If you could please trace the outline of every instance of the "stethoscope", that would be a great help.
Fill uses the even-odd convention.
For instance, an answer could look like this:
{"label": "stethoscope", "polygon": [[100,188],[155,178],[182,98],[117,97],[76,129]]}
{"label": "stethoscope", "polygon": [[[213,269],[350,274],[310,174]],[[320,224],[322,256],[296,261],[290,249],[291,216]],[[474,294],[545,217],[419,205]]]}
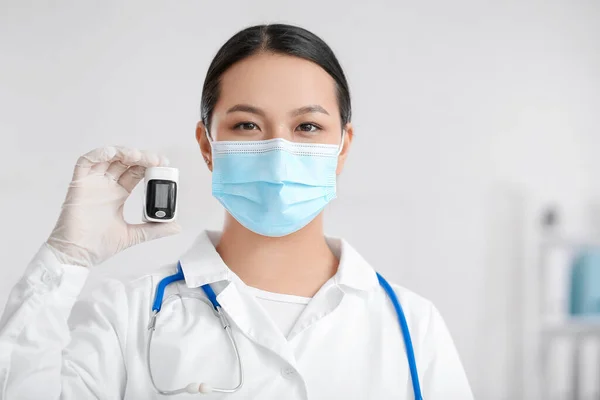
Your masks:
{"label": "stethoscope", "polygon": [[[213,392],[224,393],[233,393],[239,390],[243,385],[244,381],[242,364],[237,345],[232,333],[230,325],[218,301],[215,293],[209,284],[202,285],[206,298],[189,293],[184,296],[174,294],[167,297],[164,304],[176,299],[184,297],[192,297],[205,302],[212,307],[228,337],[234,352],[238,366],[239,376],[239,383],[233,388],[216,388],[204,383],[190,383],[184,388],[173,390],[163,390],[158,388],[155,383],[150,366],[150,350],[157,319],[162,307],[165,288],[172,283],[184,280],[184,275],[180,263],[178,263],[177,273],[162,279],[157,286],[152,309],[152,314],[148,327],[148,339],[146,349],[146,359],[149,377],[154,388],[161,395],[175,395],[184,393],[197,394],[205,394]],[[414,394],[415,400],[423,400],[420,387],[413,347],[408,325],[402,308],[392,286],[377,272],[378,282],[385,291],[392,303],[396,312],[404,341]]]}

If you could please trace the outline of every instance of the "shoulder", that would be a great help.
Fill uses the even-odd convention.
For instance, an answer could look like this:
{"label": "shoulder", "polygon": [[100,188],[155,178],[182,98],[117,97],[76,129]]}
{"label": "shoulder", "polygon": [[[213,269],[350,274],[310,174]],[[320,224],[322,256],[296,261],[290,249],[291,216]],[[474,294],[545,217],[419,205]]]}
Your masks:
{"label": "shoulder", "polygon": [[[439,335],[447,335],[447,329],[444,320],[435,304],[430,300],[419,294],[401,285],[389,282],[392,287],[412,333],[421,340],[427,340],[427,338],[433,338]],[[390,298],[389,298],[382,287],[380,291],[386,295],[390,312],[395,315],[395,311]]]}
{"label": "shoulder", "polygon": [[434,304],[430,300],[415,292],[405,287],[395,283],[390,283],[403,308],[405,311],[409,311],[413,314],[418,314],[422,316],[430,314],[435,308]]}
{"label": "shoulder", "polygon": [[159,266],[147,273],[135,276],[129,275],[110,276],[108,277],[98,276],[92,284],[89,291],[87,291],[80,296],[80,301],[96,303],[118,303],[122,306],[126,304],[131,308],[147,304],[152,301],[158,283],[164,278],[177,272],[177,263],[170,263],[165,265]]}
{"label": "shoulder", "polygon": [[[433,319],[441,318],[437,309],[432,301],[417,293],[401,285],[394,283],[390,283],[397,297],[403,312],[411,329],[417,331],[420,337],[430,330],[432,318]],[[389,301],[390,307],[393,308],[391,301]]]}

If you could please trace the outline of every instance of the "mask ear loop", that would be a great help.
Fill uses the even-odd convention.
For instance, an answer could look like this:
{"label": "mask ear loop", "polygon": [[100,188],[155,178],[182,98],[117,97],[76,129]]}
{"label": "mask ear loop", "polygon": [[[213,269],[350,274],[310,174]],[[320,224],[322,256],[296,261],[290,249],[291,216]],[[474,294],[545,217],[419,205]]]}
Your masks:
{"label": "mask ear loop", "polygon": [[343,129],[342,132],[341,142],[338,149],[337,155],[338,157],[341,153],[343,149],[344,145],[345,133],[345,129]]}
{"label": "mask ear loop", "polygon": [[[210,134],[208,130],[205,125],[205,135],[208,141],[211,148],[211,153],[214,151],[213,146],[213,141]],[[210,166],[210,162],[208,158],[205,158],[204,160],[208,166],[209,164]]]}
{"label": "mask ear loop", "polygon": [[213,138],[212,140],[212,138],[208,130],[209,129],[205,127],[205,135],[211,146],[212,149]]}

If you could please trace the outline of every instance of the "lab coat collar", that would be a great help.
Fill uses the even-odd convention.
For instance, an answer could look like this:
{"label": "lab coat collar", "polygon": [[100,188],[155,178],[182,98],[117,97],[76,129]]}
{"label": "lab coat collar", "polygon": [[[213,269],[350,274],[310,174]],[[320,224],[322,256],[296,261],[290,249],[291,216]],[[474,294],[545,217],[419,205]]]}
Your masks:
{"label": "lab coat collar", "polygon": [[210,284],[221,281],[230,281],[234,279],[234,274],[226,265],[216,250],[216,247],[220,241],[221,233],[214,231],[203,231],[196,239],[190,249],[181,256],[179,261],[181,265],[187,287],[192,288],[200,287],[205,284]]}
{"label": "lab coat collar", "polygon": [[338,270],[334,276],[335,283],[343,289],[346,288],[363,292],[371,291],[379,286],[377,276],[375,271],[371,266],[349,243],[342,239],[330,238],[328,236],[327,241],[329,246],[339,260]]}
{"label": "lab coat collar", "polygon": [[[213,231],[204,231],[199,235],[190,249],[181,256],[180,261],[185,278],[186,285],[190,288],[195,288],[206,284],[210,284],[221,281],[231,281],[239,279],[225,264],[216,250],[221,237],[221,232]],[[372,267],[344,240],[327,237],[327,242],[332,251],[340,260],[337,272],[333,278],[334,282],[343,289],[347,288],[351,290],[369,291],[379,286],[376,274]]]}

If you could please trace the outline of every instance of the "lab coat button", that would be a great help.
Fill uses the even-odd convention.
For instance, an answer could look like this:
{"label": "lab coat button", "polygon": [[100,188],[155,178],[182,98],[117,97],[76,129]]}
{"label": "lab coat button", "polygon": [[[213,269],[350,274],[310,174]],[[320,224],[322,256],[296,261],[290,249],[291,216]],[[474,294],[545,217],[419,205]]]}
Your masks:
{"label": "lab coat button", "polygon": [[45,286],[49,288],[53,288],[59,285],[61,278],[62,277],[53,274],[49,271],[48,270],[44,270],[41,277],[41,280]]}
{"label": "lab coat button", "polygon": [[285,367],[287,368],[282,368],[281,373],[284,378],[288,379],[292,379],[296,374],[297,373],[295,369],[291,367]]}
{"label": "lab coat button", "polygon": [[53,281],[53,279],[49,272],[48,271],[44,271],[42,275],[42,282],[47,285],[49,286],[52,285]]}

